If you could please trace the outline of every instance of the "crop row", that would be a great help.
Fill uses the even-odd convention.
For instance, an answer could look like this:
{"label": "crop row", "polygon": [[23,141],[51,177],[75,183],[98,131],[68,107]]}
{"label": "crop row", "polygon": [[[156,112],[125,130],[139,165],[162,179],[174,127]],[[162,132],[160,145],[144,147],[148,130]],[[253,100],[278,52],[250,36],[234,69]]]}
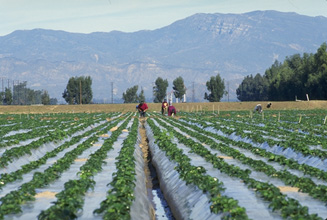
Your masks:
{"label": "crop row", "polygon": [[[73,145],[80,142],[81,141],[83,137],[92,135],[97,131],[103,130],[103,129],[109,125],[103,124],[91,130],[89,130],[79,135],[73,137],[68,141],[65,142],[61,145],[57,147],[53,150],[49,152],[45,153],[45,155],[34,161],[30,161],[29,163],[24,165],[19,169],[13,172],[7,173],[3,173],[0,178],[0,184],[1,182],[0,188],[2,189],[6,184],[22,179],[23,174],[29,173],[30,172],[38,168],[42,165],[46,164],[46,163],[49,159],[54,157],[58,155],[59,153]],[[121,120],[115,120],[110,123],[110,128],[117,125],[116,124]]]}
{"label": "crop row", "polygon": [[[195,126],[191,127],[196,130],[196,132],[185,128],[185,124],[184,126],[179,125],[176,123],[170,122],[175,126],[193,136],[195,136],[201,141],[224,153],[229,156],[231,156],[236,159],[258,171],[266,173],[269,177],[273,178],[277,178],[294,187],[298,187],[301,192],[309,193],[313,197],[325,202],[327,201],[327,185],[319,185],[314,182],[311,178],[307,177],[299,177],[290,173],[290,172],[285,169],[280,171],[276,170],[273,166],[267,164],[261,160],[254,160],[248,157],[231,147],[226,143],[231,143],[234,141],[226,140],[225,138],[224,142],[220,142],[218,146],[216,141],[207,137],[214,137],[219,138],[218,135],[210,134],[210,132],[206,132],[206,135],[201,134],[199,129]],[[320,174],[318,177],[326,177],[327,173],[318,169],[314,169]],[[276,158],[271,152],[266,156],[271,162]],[[249,149],[253,148],[249,143],[247,148]],[[293,163],[298,165],[299,169],[301,165],[293,161]],[[311,168],[313,167],[307,166],[302,166],[307,168]],[[255,148],[255,150],[252,149],[253,152],[257,152]]]}
{"label": "crop row", "polygon": [[[43,172],[35,172],[31,181],[27,182],[23,184],[16,190],[10,192],[0,199],[1,203],[0,208],[1,217],[3,218],[5,214],[10,214],[22,212],[21,207],[22,204],[26,203],[26,201],[33,201],[36,194],[36,188],[41,188],[48,185],[53,181],[59,178],[62,173],[69,168],[70,164],[72,164],[77,156],[79,155],[85,150],[91,147],[98,138],[100,134],[104,132],[103,129],[108,129],[114,126],[116,124],[110,124],[108,125],[100,126],[95,129],[93,129],[89,132],[94,134],[76,147],[76,148],[71,151],[67,152],[64,156],[56,161],[53,165],[48,168]],[[35,166],[38,166],[49,158],[46,157],[36,162]],[[62,145],[61,150],[66,147]],[[29,165],[25,166],[31,168]],[[24,170],[28,172],[30,170]]]}
{"label": "crop row", "polygon": [[[199,129],[195,132],[191,132],[187,127],[186,123],[180,126],[170,121],[169,123],[178,128],[199,139],[203,143],[209,144],[212,148],[217,149],[241,161],[245,164],[249,165],[254,169],[261,172],[265,172],[272,177],[284,179],[284,181],[288,181],[295,186],[300,186],[305,191],[311,191],[311,195],[324,201],[326,200],[321,196],[325,194],[326,188],[325,186],[317,186],[308,178],[300,178],[290,174],[286,171],[277,171],[271,166],[269,166],[261,161],[256,161],[243,155],[229,147],[228,145],[222,142],[218,143],[207,137],[209,132],[206,132],[206,136],[202,135],[203,130]],[[303,207],[295,200],[285,197],[285,195],[281,194],[278,188],[268,183],[261,183],[249,177],[249,170],[242,171],[229,165],[223,165],[227,167],[222,168],[224,172],[228,172],[229,175],[233,176],[235,175],[240,178],[251,187],[258,192],[259,191],[264,198],[271,202],[271,207],[275,210],[280,210],[283,217],[294,217],[295,214],[302,217],[315,219],[317,215],[309,215],[305,207]],[[189,138],[187,138],[183,135],[179,134],[174,131],[174,133],[180,142],[189,146],[194,151],[208,160],[215,160],[210,162],[217,166],[216,163],[217,158],[213,159],[209,150],[205,149],[200,143],[196,143]],[[261,193],[257,186],[265,186]],[[162,121],[157,121],[163,126],[167,126]],[[293,212],[289,212],[290,207],[293,207]],[[270,193],[274,191],[274,195]],[[272,201],[270,197],[275,199]],[[279,200],[275,201],[277,197]],[[198,128],[195,125],[194,128]]]}
{"label": "crop row", "polygon": [[[111,150],[113,144],[126,126],[129,122],[130,118],[126,118],[125,122],[115,131],[112,134],[110,139],[106,139],[101,148],[92,154],[90,156],[87,161],[84,165],[80,167],[79,175],[79,179],[75,180],[70,180],[64,184],[64,188],[61,192],[56,195],[57,201],[51,207],[46,210],[42,211],[39,216],[39,219],[56,219],[54,218],[67,219],[65,218],[73,219],[77,218],[77,213],[83,208],[84,200],[84,196],[87,190],[94,187],[96,183],[93,179],[93,176],[102,170],[102,166],[107,153],[107,151]],[[94,143],[96,140],[91,141]]]}

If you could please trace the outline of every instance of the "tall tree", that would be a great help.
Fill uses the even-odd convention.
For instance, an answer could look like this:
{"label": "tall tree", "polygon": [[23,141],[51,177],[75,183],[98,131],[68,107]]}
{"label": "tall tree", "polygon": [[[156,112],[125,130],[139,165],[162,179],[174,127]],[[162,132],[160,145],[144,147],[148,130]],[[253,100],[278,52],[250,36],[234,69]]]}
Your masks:
{"label": "tall tree", "polygon": [[316,54],[314,54],[314,64],[313,69],[314,73],[309,76],[308,80],[308,84],[310,88],[311,94],[312,97],[314,93],[315,94],[315,98],[320,100],[323,99],[327,99],[327,69],[327,44],[323,43],[318,49]]}
{"label": "tall tree", "polygon": [[251,74],[250,76],[246,76],[242,82],[239,86],[236,91],[237,97],[240,101],[258,101],[267,100],[268,98],[267,90],[268,86],[265,79],[258,73],[254,78]]}
{"label": "tall tree", "polygon": [[26,101],[27,94],[30,92],[26,87],[27,83],[26,81],[24,82],[22,82],[13,86],[13,104],[16,105],[20,105],[27,104]]}
{"label": "tall tree", "polygon": [[57,105],[58,104],[58,100],[55,98],[50,98],[50,105]]}
{"label": "tall tree", "polygon": [[44,91],[43,92],[41,96],[42,104],[45,105],[49,105],[50,103],[50,97],[47,91],[46,90]]}
{"label": "tall tree", "polygon": [[155,103],[159,103],[162,102],[165,97],[167,92],[167,88],[169,84],[168,83],[167,79],[165,80],[164,80],[160,77],[158,77],[155,82],[155,86],[153,87],[154,97],[155,97],[154,100]]}
{"label": "tall tree", "polygon": [[1,95],[3,98],[4,96],[3,100],[3,104],[7,105],[11,105],[13,100],[12,99],[12,94],[11,89],[7,88],[5,88],[4,94]]}
{"label": "tall tree", "polygon": [[80,77],[71,77],[69,80],[65,90],[62,97],[64,98],[67,103],[72,104],[90,104],[92,100],[93,95],[92,90],[92,80],[90,76],[86,77],[82,76]]}
{"label": "tall tree", "polygon": [[143,88],[142,87],[140,93],[138,97],[139,103],[141,101],[145,101],[145,97]]}
{"label": "tall tree", "polygon": [[137,95],[138,86],[136,85],[132,87],[127,89],[125,94],[125,92],[124,91],[123,96],[124,97],[122,97],[124,101],[124,103],[137,103],[139,101],[139,97]]}
{"label": "tall tree", "polygon": [[[260,100],[265,100],[268,96],[268,100],[277,101],[285,101],[294,100],[294,98],[306,99],[306,94],[309,94],[310,99],[324,100],[327,99],[327,73],[327,44],[323,43],[317,50],[316,54],[310,54],[304,53],[303,57],[297,54],[287,57],[283,63],[276,61],[270,68],[266,70],[262,80],[259,76],[257,77],[247,76],[237,90],[238,99],[242,101],[250,101],[257,100],[258,94],[264,94],[266,95],[260,97]],[[258,85],[262,85],[261,81],[264,85],[258,93]]]}
{"label": "tall tree", "polygon": [[207,90],[211,92],[208,95],[206,91],[205,93],[205,97],[204,98],[208,100],[210,102],[219,102],[223,96],[225,93],[226,95],[224,80],[223,81],[218,73],[215,77],[213,76],[211,77],[209,81],[206,82]]}
{"label": "tall tree", "polygon": [[176,78],[173,82],[173,84],[174,96],[179,99],[182,99],[185,93],[186,93],[186,89],[185,87],[183,78],[180,76]]}

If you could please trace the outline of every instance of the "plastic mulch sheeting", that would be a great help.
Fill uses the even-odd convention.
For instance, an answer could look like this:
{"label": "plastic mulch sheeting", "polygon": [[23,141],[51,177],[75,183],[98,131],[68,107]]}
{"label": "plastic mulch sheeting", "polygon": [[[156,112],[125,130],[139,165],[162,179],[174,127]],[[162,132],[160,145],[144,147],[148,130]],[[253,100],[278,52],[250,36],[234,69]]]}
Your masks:
{"label": "plastic mulch sheeting", "polygon": [[143,157],[143,153],[140,146],[140,134],[137,142],[135,146],[134,156],[135,160],[136,184],[134,191],[135,200],[132,205],[130,211],[131,215],[131,219],[135,219],[136,220],[140,219],[145,220],[150,219],[148,220],[154,219],[154,209],[152,204],[147,194],[146,182],[146,178],[144,170],[145,165]]}
{"label": "plastic mulch sheeting", "polygon": [[160,186],[169,205],[176,219],[219,219],[223,216],[211,213],[210,208],[210,201],[207,195],[195,186],[190,185],[186,185],[184,181],[180,179],[178,172],[173,169],[177,165],[166,157],[165,152],[161,151],[158,146],[154,143],[154,139],[153,134],[149,126],[146,124],[146,128],[147,136],[149,141],[149,145],[152,156],[152,162],[156,169],[160,182]]}
{"label": "plastic mulch sheeting", "polygon": [[323,160],[317,157],[307,156],[306,156],[299,152],[297,152],[290,148],[285,149],[285,148],[276,145],[272,146],[269,146],[268,143],[254,143],[251,139],[247,138],[243,138],[233,133],[231,135],[227,135],[218,130],[215,129],[211,127],[207,127],[209,128],[205,128],[205,130],[228,138],[235,141],[240,141],[251,144],[254,146],[264,149],[269,152],[279,155],[285,156],[286,158],[291,159],[297,160],[299,164],[306,164],[322,170],[327,172],[327,159]]}

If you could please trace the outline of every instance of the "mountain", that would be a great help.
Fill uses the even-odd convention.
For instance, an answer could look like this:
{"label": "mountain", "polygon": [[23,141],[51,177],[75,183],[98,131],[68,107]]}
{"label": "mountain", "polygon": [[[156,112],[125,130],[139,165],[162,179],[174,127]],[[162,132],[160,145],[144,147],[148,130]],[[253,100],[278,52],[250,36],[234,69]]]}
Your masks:
{"label": "mountain", "polygon": [[199,101],[204,101],[203,97],[206,90],[205,84],[210,78],[218,73],[225,79],[226,87],[230,92],[229,100],[236,99],[235,90],[244,77],[250,74],[262,73],[277,60],[282,62],[287,56],[306,53],[315,53],[322,43],[327,41],[327,18],[322,16],[314,17],[305,16],[294,13],[286,13],[274,11],[256,11],[242,14],[197,14],[175,22],[168,26],[151,31],[146,30],[130,33],[115,31],[106,33],[100,32],[85,34],[40,29],[16,31],[8,35],[0,37],[0,66],[1,76],[5,78],[5,86],[8,79],[18,81],[26,81],[29,88],[40,90],[44,89],[48,91],[51,97],[55,97],[60,100],[69,78],[74,76],[87,75],[91,76],[93,80],[93,97],[98,100],[105,100],[110,103],[114,89],[114,99],[120,100],[124,91],[137,84],[144,89],[147,99],[152,100],[152,87],[158,76],[168,80],[170,93],[172,86],[172,81],[179,76],[182,76],[188,89],[187,93],[188,101],[193,97]]}

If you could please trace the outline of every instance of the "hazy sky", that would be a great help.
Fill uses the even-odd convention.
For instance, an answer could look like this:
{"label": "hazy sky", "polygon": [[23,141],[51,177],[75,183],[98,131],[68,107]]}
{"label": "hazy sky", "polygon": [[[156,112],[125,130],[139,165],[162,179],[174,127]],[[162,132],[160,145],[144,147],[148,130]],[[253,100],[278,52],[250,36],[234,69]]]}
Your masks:
{"label": "hazy sky", "polygon": [[114,30],[118,30],[126,32],[131,32],[141,30],[152,30],[166,26],[176,21],[187,17],[196,13],[243,13],[258,10],[275,10],[285,12],[295,12],[302,15],[317,16],[321,15],[327,17],[327,0],[0,0],[0,36],[6,35],[16,30],[27,30],[38,28],[61,30],[78,33],[107,32]]}

